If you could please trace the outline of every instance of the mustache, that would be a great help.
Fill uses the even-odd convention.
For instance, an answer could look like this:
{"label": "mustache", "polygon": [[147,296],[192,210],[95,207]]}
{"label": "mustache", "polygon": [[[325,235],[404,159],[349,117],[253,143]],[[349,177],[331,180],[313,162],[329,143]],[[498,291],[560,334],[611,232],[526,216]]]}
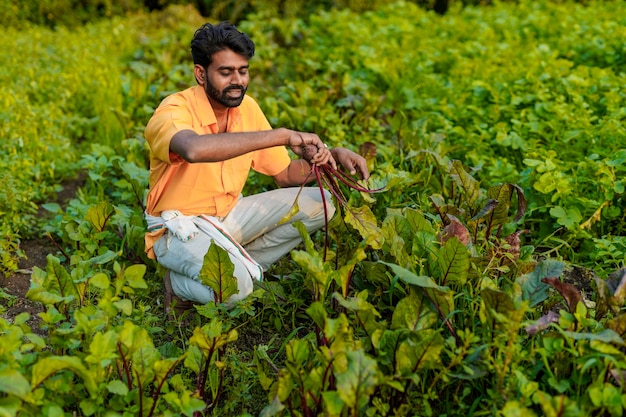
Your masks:
{"label": "mustache", "polygon": [[245,91],[245,87],[242,85],[233,85],[226,87],[223,91],[223,93],[226,93],[230,91],[236,90]]}

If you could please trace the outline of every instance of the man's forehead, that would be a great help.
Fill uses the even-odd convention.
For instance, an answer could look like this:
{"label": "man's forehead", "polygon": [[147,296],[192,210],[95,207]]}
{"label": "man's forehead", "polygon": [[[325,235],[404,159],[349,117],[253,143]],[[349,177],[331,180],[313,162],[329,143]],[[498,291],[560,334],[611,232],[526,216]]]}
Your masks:
{"label": "man's forehead", "polygon": [[234,69],[245,68],[249,66],[248,60],[246,57],[236,53],[229,49],[225,49],[217,52],[213,54],[212,58],[212,62],[211,66],[219,69],[224,68]]}

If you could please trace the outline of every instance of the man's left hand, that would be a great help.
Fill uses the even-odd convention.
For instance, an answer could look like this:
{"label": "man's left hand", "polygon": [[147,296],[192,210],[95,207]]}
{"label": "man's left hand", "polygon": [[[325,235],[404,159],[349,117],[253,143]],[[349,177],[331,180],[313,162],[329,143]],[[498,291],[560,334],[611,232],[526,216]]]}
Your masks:
{"label": "man's left hand", "polygon": [[367,165],[367,160],[360,155],[346,148],[334,148],[330,150],[334,159],[350,173],[350,175],[354,175],[358,173],[360,178],[364,180],[368,179],[370,175]]}

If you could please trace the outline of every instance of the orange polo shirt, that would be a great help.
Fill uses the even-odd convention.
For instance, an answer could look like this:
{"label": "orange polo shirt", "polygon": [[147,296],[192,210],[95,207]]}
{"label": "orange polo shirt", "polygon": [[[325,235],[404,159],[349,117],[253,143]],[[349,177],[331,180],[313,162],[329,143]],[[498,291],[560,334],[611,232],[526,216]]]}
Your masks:
{"label": "orange polo shirt", "polygon": [[[248,177],[250,169],[266,175],[273,176],[284,170],[291,163],[287,149],[282,146],[256,151],[224,161],[211,163],[188,163],[178,155],[170,151],[170,142],[174,134],[182,130],[192,130],[201,135],[218,133],[217,119],[202,87],[195,86],[169,96],[163,100],[146,126],[145,137],[150,147],[150,174],[149,181],[150,189],[147,199],[147,213],[158,217],[163,210],[179,210],[185,215],[196,215],[225,216],[234,207]],[[250,96],[246,96],[239,107],[229,109],[227,132],[246,132],[270,130],[271,126],[257,103]],[[146,251],[149,257],[154,258],[152,246],[164,233],[164,229],[146,233]]]}

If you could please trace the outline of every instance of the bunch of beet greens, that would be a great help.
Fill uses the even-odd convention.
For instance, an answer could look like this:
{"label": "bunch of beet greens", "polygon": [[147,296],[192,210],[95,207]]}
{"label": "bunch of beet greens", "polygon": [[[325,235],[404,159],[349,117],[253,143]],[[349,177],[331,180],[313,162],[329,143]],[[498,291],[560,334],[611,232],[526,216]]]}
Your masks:
{"label": "bunch of beet greens", "polygon": [[[317,184],[320,190],[325,216],[325,227],[324,260],[325,262],[328,248],[328,224],[329,220],[326,197],[324,191],[326,188],[335,198],[340,208],[350,210],[347,199],[342,190],[340,184],[342,184],[353,190],[365,193],[375,193],[383,191],[384,187],[373,189],[366,188],[360,184],[353,178],[339,169],[333,168],[330,164],[318,165],[311,164],[312,168],[311,172],[308,176],[315,175]],[[303,155],[304,159],[310,162],[313,157],[317,152],[317,148],[313,145],[309,145],[304,148]],[[371,155],[375,155],[375,145],[369,144],[370,149],[365,151]],[[297,213],[297,207],[294,207],[295,210]],[[308,177],[305,183],[308,183]]]}

